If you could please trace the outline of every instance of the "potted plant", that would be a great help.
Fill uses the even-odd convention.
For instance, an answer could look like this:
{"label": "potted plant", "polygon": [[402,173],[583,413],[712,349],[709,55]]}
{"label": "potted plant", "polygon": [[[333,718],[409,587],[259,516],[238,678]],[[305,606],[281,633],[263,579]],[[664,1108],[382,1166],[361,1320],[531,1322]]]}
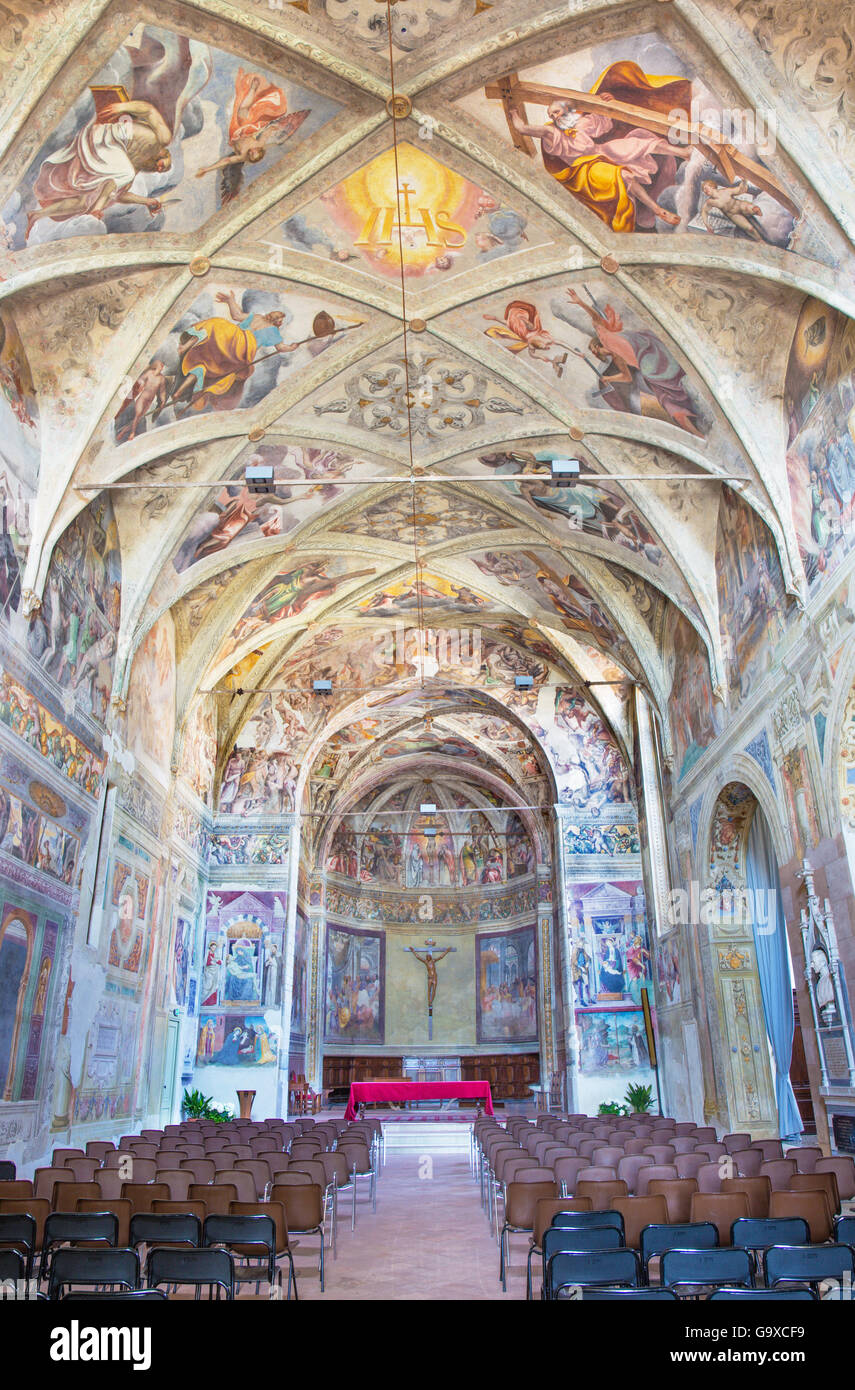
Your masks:
{"label": "potted plant", "polygon": [[649,1113],[652,1097],[652,1085],[633,1084],[628,1086],[624,1099],[627,1106],[631,1108],[632,1113],[641,1114]]}
{"label": "potted plant", "polygon": [[183,1094],[182,1109],[183,1116],[189,1120],[196,1120],[208,1118],[210,1102],[210,1098],[205,1097],[201,1091],[197,1089],[191,1091],[186,1089]]}
{"label": "potted plant", "polygon": [[616,1101],[610,1101],[599,1104],[598,1115],[609,1116],[623,1116],[629,1113],[628,1109],[626,1105]]}

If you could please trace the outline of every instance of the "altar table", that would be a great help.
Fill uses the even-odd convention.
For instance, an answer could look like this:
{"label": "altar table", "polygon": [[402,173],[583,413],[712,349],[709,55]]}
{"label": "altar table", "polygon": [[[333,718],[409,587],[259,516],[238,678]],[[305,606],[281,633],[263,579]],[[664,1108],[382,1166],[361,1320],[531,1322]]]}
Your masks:
{"label": "altar table", "polygon": [[401,1103],[428,1100],[443,1100],[456,1099],[484,1102],[486,1116],[494,1115],[490,1083],[484,1081],[422,1082],[399,1080],[376,1082],[351,1082],[349,1099],[344,1118],[349,1121],[354,1119],[358,1105],[367,1103],[388,1102]]}

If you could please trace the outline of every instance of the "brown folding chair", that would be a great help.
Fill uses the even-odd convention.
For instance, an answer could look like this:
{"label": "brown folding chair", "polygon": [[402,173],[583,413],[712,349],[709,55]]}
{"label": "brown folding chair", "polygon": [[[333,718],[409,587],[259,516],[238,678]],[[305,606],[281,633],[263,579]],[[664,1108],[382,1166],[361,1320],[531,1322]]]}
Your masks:
{"label": "brown folding chair", "polygon": [[639,1250],[641,1241],[641,1231],[649,1224],[664,1224],[671,1220],[669,1216],[665,1196],[660,1194],[649,1194],[643,1197],[635,1196],[616,1197],[611,1200],[610,1208],[621,1213],[624,1223],[624,1235],[626,1247]]}
{"label": "brown folding chair", "polygon": [[731,1243],[731,1229],[735,1220],[749,1216],[749,1201],[745,1192],[735,1192],[712,1194],[697,1192],[691,1197],[690,1219],[692,1223],[701,1222],[709,1222],[715,1225],[719,1234],[719,1245],[728,1247]]}
{"label": "brown folding chair", "polygon": [[796,1166],[793,1160],[782,1159],[761,1162],[760,1174],[769,1177],[773,1191],[780,1191],[789,1190],[791,1178],[796,1174]]}
{"label": "brown folding chair", "polygon": [[271,1175],[269,1166],[260,1156],[252,1159],[238,1160],[233,1172],[244,1172],[251,1175],[255,1184],[256,1196],[259,1202],[263,1202],[268,1189],[271,1183]]}
{"label": "brown folding chair", "polygon": [[164,1183],[152,1182],[144,1183],[123,1183],[121,1195],[132,1203],[132,1215],[152,1212],[152,1202],[157,1199],[164,1200],[170,1200],[170,1194],[169,1187]]}
{"label": "brown folding chair", "polygon": [[283,1181],[274,1185],[271,1191],[270,1201],[283,1204],[289,1236],[295,1234],[308,1235],[317,1233],[320,1237],[319,1266],[320,1288],[324,1292],[324,1252],[325,1242],[324,1219],[324,1189],[318,1184],[313,1182],[299,1183],[292,1180],[304,1175],[290,1173],[283,1175]]}
{"label": "brown folding chair", "polygon": [[20,1179],[16,1179],[0,1181],[0,1200],[19,1200],[34,1196],[33,1187],[33,1181],[29,1179]]}
{"label": "brown folding chair", "polygon": [[179,1168],[165,1168],[157,1169],[156,1182],[160,1185],[165,1184],[169,1190],[168,1200],[181,1201],[189,1198],[189,1190],[194,1181],[192,1173]]}
{"label": "brown folding chair", "polygon": [[33,1181],[33,1195],[38,1198],[46,1198],[50,1203],[53,1199],[53,1191],[56,1184],[63,1182],[76,1182],[73,1173],[66,1169],[52,1166],[35,1169]]}
{"label": "brown folding chair", "polygon": [[848,1201],[855,1197],[855,1162],[852,1157],[841,1155],[828,1158],[822,1158],[817,1161],[814,1171],[818,1173],[833,1173],[837,1183],[839,1201]]}
{"label": "brown folding chair", "polygon": [[96,1197],[78,1198],[75,1210],[82,1212],[110,1212],[116,1216],[118,1221],[118,1229],[117,1246],[120,1248],[129,1246],[130,1219],[133,1213],[132,1204],[129,1199],[106,1199],[102,1196]]}
{"label": "brown folding chair", "polygon": [[591,1180],[579,1179],[576,1184],[575,1196],[579,1198],[584,1197],[590,1197],[593,1211],[605,1211],[610,1209],[611,1201],[616,1197],[623,1197],[628,1196],[627,1184],[624,1180],[615,1178],[610,1180]]}
{"label": "brown folding chair", "polygon": [[78,1200],[88,1198],[99,1199],[101,1195],[98,1185],[94,1182],[74,1182],[70,1183],[57,1183],[54,1187],[52,1201],[52,1210],[56,1212],[69,1213],[73,1212],[77,1209],[76,1205]]}
{"label": "brown folding chair", "polygon": [[205,1158],[188,1158],[179,1160],[179,1171],[190,1173],[193,1183],[205,1185],[214,1181],[216,1171],[212,1160]]}
{"label": "brown folding chair", "polygon": [[[510,1256],[509,1239],[511,1233],[526,1232],[531,1238],[534,1234],[538,1203],[543,1199],[555,1199],[559,1196],[556,1183],[543,1179],[527,1180],[526,1174],[521,1174],[520,1179],[508,1184],[505,1195],[504,1221],[500,1235],[500,1278],[504,1292],[507,1287],[507,1275]],[[544,1177],[548,1178],[552,1175],[546,1172]]]}
{"label": "brown folding chair", "polygon": [[669,1224],[681,1224],[690,1222],[691,1201],[692,1195],[698,1191],[697,1181],[692,1178],[655,1178],[648,1181],[648,1196],[659,1195],[665,1200],[667,1214],[665,1221]]}
{"label": "brown folding chair", "polygon": [[674,1164],[653,1164],[640,1170],[636,1178],[636,1195],[643,1196],[648,1195],[650,1182],[657,1179],[678,1180],[677,1170]]}
{"label": "brown folding chair", "polygon": [[155,1199],[152,1204],[152,1214],[175,1214],[179,1215],[190,1214],[197,1216],[202,1226],[208,1213],[206,1203],[202,1201],[189,1199],[180,1201],[176,1201],[160,1199]]}
{"label": "brown folding chair", "polygon": [[67,1160],[86,1157],[84,1150],[77,1148],[58,1148],[53,1150],[51,1167],[65,1167]]}
{"label": "brown folding chair", "polygon": [[281,1201],[253,1202],[238,1202],[231,1203],[230,1215],[262,1215],[272,1217],[276,1228],[276,1241],[275,1258],[280,1279],[282,1274],[278,1269],[278,1263],[283,1257],[288,1259],[289,1271],[286,1299],[290,1299],[292,1283],[296,1301],[298,1297],[296,1278],[292,1251],[299,1247],[299,1242],[290,1240],[287,1223],[285,1207]]}
{"label": "brown folding chair", "polygon": [[736,1192],[744,1192],[749,1202],[749,1217],[759,1219],[766,1219],[769,1215],[769,1205],[771,1194],[771,1183],[767,1176],[760,1175],[755,1177],[746,1178],[740,1177],[722,1179],[721,1193]]}
{"label": "brown folding chair", "polygon": [[791,1177],[789,1188],[793,1191],[823,1191],[826,1195],[832,1216],[838,1213],[840,1209],[840,1198],[835,1171],[820,1171],[818,1167],[812,1174],[795,1174]]}
{"label": "brown folding chair", "polygon": [[776,1191],[772,1190],[769,1207],[769,1218],[785,1217],[799,1217],[805,1220],[809,1227],[811,1243],[820,1244],[830,1241],[832,1234],[832,1216],[825,1191]]}
{"label": "brown folding chair", "polygon": [[199,1201],[204,1202],[208,1214],[228,1215],[231,1202],[238,1200],[237,1188],[230,1182],[228,1183],[217,1183],[209,1185],[191,1185],[189,1193],[190,1202]]}

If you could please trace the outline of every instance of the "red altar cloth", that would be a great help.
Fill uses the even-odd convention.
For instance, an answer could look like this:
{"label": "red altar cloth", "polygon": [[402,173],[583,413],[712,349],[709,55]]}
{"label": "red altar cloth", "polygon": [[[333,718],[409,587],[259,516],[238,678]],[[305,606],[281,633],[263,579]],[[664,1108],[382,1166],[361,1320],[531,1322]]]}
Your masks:
{"label": "red altar cloth", "polygon": [[459,1099],[484,1101],[486,1115],[492,1116],[494,1112],[490,1084],[484,1081],[456,1082],[413,1082],[401,1081],[352,1083],[347,1107],[344,1118],[349,1121],[355,1119],[356,1107],[360,1104],[386,1101],[398,1103],[413,1101]]}

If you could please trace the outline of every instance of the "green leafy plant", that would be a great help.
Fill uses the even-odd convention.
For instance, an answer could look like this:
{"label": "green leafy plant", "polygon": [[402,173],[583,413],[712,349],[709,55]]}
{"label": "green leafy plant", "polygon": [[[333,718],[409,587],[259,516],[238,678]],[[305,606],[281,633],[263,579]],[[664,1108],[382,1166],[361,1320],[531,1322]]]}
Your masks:
{"label": "green leafy plant", "polygon": [[610,1101],[601,1103],[598,1110],[598,1114],[603,1115],[613,1115],[617,1116],[629,1114],[628,1108],[626,1105],[616,1101]]}
{"label": "green leafy plant", "polygon": [[226,1105],[213,1102],[211,1097],[205,1097],[201,1091],[197,1089],[190,1091],[185,1089],[183,1096],[183,1111],[188,1118],[207,1119],[217,1123],[224,1123],[231,1118],[231,1107]]}
{"label": "green leafy plant", "polygon": [[649,1111],[652,1099],[652,1086],[639,1084],[628,1085],[624,1100],[633,1113],[645,1113]]}

